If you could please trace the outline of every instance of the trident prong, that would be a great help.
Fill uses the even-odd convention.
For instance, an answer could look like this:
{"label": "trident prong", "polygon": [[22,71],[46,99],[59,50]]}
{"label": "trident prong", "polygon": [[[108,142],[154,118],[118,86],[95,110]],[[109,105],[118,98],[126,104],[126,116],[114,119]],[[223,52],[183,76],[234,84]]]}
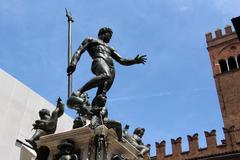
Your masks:
{"label": "trident prong", "polygon": [[65,8],[67,19],[68,17],[68,21],[74,22],[74,20],[73,20],[71,12],[69,11]]}

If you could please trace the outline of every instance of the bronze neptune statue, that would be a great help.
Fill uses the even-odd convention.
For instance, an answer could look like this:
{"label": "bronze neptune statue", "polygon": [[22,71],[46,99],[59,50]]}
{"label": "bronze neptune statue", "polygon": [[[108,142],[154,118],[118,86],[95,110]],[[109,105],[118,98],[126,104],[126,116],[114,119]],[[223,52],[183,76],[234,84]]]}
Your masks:
{"label": "bronze neptune statue", "polygon": [[[96,76],[90,80],[73,94],[73,96],[79,97],[85,92],[93,88],[97,87],[97,91],[96,96],[97,97],[100,95],[106,96],[107,91],[110,89],[113,83],[115,76],[115,70],[113,60],[115,60],[122,65],[129,66],[129,65],[140,64],[144,64],[146,61],[146,55],[141,55],[143,56],[138,55],[133,59],[130,60],[128,59],[123,58],[110,46],[107,44],[109,43],[113,33],[111,29],[106,27],[104,27],[99,30],[97,39],[93,38],[86,38],[82,43],[73,56],[70,64],[67,69],[68,76],[69,75],[70,75],[75,71],[76,67],[77,64],[80,59],[81,55],[87,50],[90,56],[93,60],[91,69],[92,71]],[[92,104],[94,104],[96,100],[93,100]]]}

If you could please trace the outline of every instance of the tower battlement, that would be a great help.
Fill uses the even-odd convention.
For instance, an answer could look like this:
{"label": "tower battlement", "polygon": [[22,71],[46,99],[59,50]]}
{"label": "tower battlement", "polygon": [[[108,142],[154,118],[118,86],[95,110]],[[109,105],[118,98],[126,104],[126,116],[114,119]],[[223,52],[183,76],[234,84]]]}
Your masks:
{"label": "tower battlement", "polygon": [[221,141],[222,143],[217,145],[216,130],[206,131],[204,132],[207,146],[203,148],[199,147],[199,140],[198,133],[196,133],[192,135],[187,135],[189,150],[183,152],[182,149],[182,139],[183,138],[179,137],[175,139],[171,139],[172,147],[172,154],[166,154],[166,141],[164,141],[156,142],[156,157],[153,157],[157,160],[183,160],[190,159],[198,157],[207,157],[211,155],[224,154],[222,153],[230,152],[234,150],[239,150],[240,148],[240,144],[237,140],[236,134],[235,136],[234,133],[235,128],[233,127],[227,129],[223,128],[224,133],[225,135],[225,139]]}
{"label": "tower battlement", "polygon": [[206,33],[205,37],[206,35],[206,41],[209,42],[215,40],[220,39],[224,37],[233,33],[232,28],[230,25],[226,25],[224,29],[225,33],[224,35],[222,31],[222,30],[218,28],[218,29],[215,30],[215,36],[214,38],[211,32]]}
{"label": "tower battlement", "polygon": [[209,32],[205,34],[206,40],[208,47],[212,47],[220,44],[224,42],[229,41],[233,39],[237,39],[237,35],[236,34],[234,30],[233,32],[231,25],[226,25],[224,29],[224,32],[223,30],[218,28],[218,29],[215,30],[214,34],[211,32]]}

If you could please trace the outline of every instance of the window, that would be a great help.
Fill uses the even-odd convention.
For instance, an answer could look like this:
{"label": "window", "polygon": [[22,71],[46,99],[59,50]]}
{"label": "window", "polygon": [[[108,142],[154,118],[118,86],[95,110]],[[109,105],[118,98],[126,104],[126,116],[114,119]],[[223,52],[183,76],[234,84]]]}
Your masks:
{"label": "window", "polygon": [[230,57],[228,58],[228,62],[229,68],[230,70],[235,69],[237,68],[237,64],[235,58],[234,57]]}
{"label": "window", "polygon": [[219,60],[219,62],[222,74],[224,72],[225,72],[229,71],[228,70],[227,64],[225,60],[223,59],[221,60]]}

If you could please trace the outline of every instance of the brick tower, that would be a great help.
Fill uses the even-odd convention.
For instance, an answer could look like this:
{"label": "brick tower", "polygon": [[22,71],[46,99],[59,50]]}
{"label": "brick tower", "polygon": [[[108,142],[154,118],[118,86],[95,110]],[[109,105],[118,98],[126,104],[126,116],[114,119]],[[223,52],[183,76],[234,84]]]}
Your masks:
{"label": "brick tower", "polygon": [[240,64],[240,43],[235,32],[232,32],[231,26],[226,26],[224,35],[221,30],[217,29],[215,32],[215,38],[213,38],[212,33],[207,33],[206,36],[207,44],[213,72],[219,100],[222,114],[224,123],[224,132],[234,132],[234,138],[236,139],[230,141],[240,142],[240,72],[239,68]]}
{"label": "brick tower", "polygon": [[215,82],[221,110],[224,123],[224,127],[223,129],[225,138],[221,142],[223,143],[219,144],[217,143],[216,134],[216,130],[208,131],[204,131],[206,140],[207,147],[202,148],[199,144],[198,132],[192,135],[187,136],[189,147],[189,151],[182,151],[182,138],[180,137],[171,140],[172,146],[172,154],[166,154],[166,143],[164,140],[156,143],[156,156],[152,157],[152,160],[220,160],[240,160],[240,43],[235,32],[233,32],[231,26],[226,26],[224,34],[220,29],[215,30],[215,34],[213,37],[212,33],[207,33],[206,36],[207,47],[209,54],[213,71],[213,75]]}

